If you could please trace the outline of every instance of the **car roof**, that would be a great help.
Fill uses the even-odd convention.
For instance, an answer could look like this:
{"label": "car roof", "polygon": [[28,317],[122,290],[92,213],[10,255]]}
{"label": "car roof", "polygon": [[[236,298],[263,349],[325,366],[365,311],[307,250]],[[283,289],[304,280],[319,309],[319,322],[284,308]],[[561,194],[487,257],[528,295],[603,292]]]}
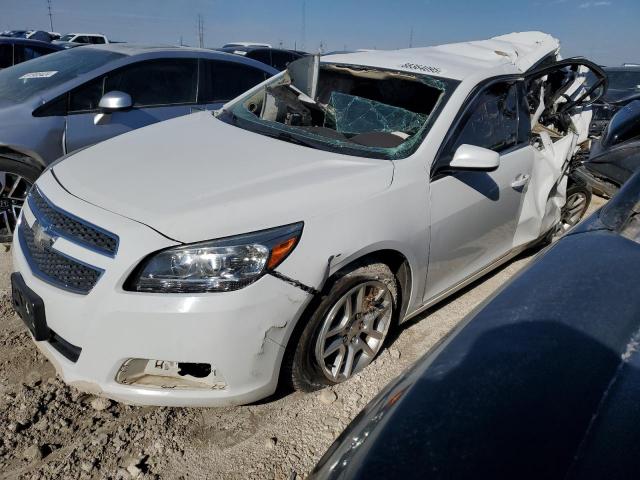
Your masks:
{"label": "car roof", "polygon": [[[225,55],[225,58],[229,58],[227,53],[211,49],[192,47],[165,45],[144,45],[128,43],[112,43],[108,44],[95,44],[83,46],[82,48],[87,48],[105,50],[111,51],[125,55],[130,56],[138,55],[146,53],[161,53],[184,52],[204,53],[221,55]],[[232,56],[233,58],[237,58],[237,56]]]}
{"label": "car roof", "polygon": [[237,47],[252,47],[252,46],[265,48],[269,48],[273,47],[269,44],[256,42],[230,42],[225,44],[224,44],[222,48]]}
{"label": "car roof", "polygon": [[77,48],[96,50],[108,51],[121,54],[127,57],[145,55],[151,59],[156,58],[163,58],[175,54],[191,54],[195,57],[205,57],[213,59],[230,61],[253,66],[274,75],[279,72],[277,70],[264,63],[245,57],[211,49],[191,47],[171,46],[150,46],[125,43],[111,43],[109,44],[95,44],[87,45]]}
{"label": "car roof", "polygon": [[149,54],[152,56],[162,57],[167,55],[179,53],[191,53],[195,56],[205,56],[212,59],[224,60],[231,61],[253,66],[274,75],[279,72],[267,64],[245,57],[211,49],[191,47],[171,46],[153,46],[139,45],[127,43],[111,43],[98,45],[93,44],[80,47],[84,49],[93,49],[109,51],[122,54],[128,57]]}
{"label": "car roof", "polygon": [[63,36],[69,35],[80,36],[99,36],[103,37],[106,35],[99,33],[81,33],[73,32],[69,32],[62,35]]}
{"label": "car roof", "polygon": [[12,44],[18,44],[28,46],[38,46],[46,48],[50,48],[52,50],[62,50],[63,48],[62,46],[48,42],[37,40],[9,37],[0,37],[0,43],[5,44],[9,43]]}
{"label": "car roof", "polygon": [[557,52],[559,48],[559,41],[550,35],[540,32],[520,32],[494,37],[486,40],[462,42],[436,46],[394,50],[373,50],[326,55],[321,58],[323,62],[357,65],[427,74],[461,80],[478,73],[483,70],[487,72],[503,68],[505,73],[520,73],[526,71],[548,55]]}
{"label": "car roof", "polygon": [[302,55],[308,55],[306,52],[289,49],[274,48],[270,47],[246,46],[241,46],[237,47],[223,47],[214,50],[233,53],[238,51],[247,53],[255,51],[264,51],[281,52],[292,53]]}

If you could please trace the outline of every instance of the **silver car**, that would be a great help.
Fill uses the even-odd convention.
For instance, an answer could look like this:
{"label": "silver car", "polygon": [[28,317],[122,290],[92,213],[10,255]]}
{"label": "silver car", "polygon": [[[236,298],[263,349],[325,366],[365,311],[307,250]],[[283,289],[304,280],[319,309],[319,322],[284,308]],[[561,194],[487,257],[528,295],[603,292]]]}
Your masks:
{"label": "silver car", "polygon": [[28,189],[46,166],[62,155],[144,126],[204,109],[215,109],[278,72],[265,64],[238,56],[209,50],[166,47],[160,48],[119,45],[91,46],[63,51],[23,63],[0,72],[0,242],[9,242]]}

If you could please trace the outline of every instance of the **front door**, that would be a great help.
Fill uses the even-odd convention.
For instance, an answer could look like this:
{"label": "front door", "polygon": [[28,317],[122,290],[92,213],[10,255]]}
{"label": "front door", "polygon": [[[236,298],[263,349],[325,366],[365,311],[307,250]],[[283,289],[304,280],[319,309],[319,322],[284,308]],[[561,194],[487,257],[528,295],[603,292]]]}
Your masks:
{"label": "front door", "polygon": [[[66,151],[70,152],[147,125],[190,113],[197,107],[196,100],[198,76],[197,59],[182,58],[178,59],[150,60],[129,65],[91,81],[70,92],[65,139]],[[125,111],[119,111],[108,114],[97,122],[97,117],[100,113],[98,106],[101,96],[112,91],[120,91],[130,94],[134,107]]]}
{"label": "front door", "polygon": [[[512,248],[523,197],[531,174],[535,151],[529,144],[529,127],[528,118],[520,119],[519,107],[522,103],[518,82],[511,81],[490,84],[476,95],[449,136],[435,164],[440,170],[435,170],[431,183],[431,236],[428,280],[424,299],[428,301],[474,274],[509,252]],[[500,165],[494,172],[469,171],[447,171],[446,166],[462,143],[490,149],[500,153]]]}
{"label": "front door", "polygon": [[73,114],[68,115],[67,120],[65,143],[67,152],[71,152],[80,148],[98,143],[105,140],[130,131],[155,123],[190,113],[193,107],[183,105],[174,106],[135,108],[127,111],[115,112],[104,117],[102,123],[95,123],[97,112]]}

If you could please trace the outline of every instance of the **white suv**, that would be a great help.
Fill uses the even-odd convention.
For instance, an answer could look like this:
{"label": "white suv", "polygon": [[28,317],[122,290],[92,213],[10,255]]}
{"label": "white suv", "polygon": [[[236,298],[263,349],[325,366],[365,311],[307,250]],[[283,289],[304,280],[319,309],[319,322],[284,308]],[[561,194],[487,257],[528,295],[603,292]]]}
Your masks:
{"label": "white suv", "polygon": [[13,295],[15,308],[25,320],[38,344],[67,382],[85,390],[132,403],[171,405],[222,405],[252,402],[274,393],[279,379],[305,391],[344,381],[368,365],[382,348],[391,327],[412,317],[539,240],[555,229],[565,197],[564,166],[586,137],[591,112],[584,106],[602,93],[604,80],[598,67],[584,60],[557,61],[558,41],[540,32],[509,34],[489,40],[407,50],[362,52],[304,59],[230,103],[219,113],[202,112],[144,128],[73,154],[43,173],[28,197],[14,241]]}
{"label": "white suv", "polygon": [[66,44],[70,43],[83,44],[106,44],[110,43],[108,39],[105,35],[92,33],[68,33],[58,38],[60,39],[54,41],[54,43]]}

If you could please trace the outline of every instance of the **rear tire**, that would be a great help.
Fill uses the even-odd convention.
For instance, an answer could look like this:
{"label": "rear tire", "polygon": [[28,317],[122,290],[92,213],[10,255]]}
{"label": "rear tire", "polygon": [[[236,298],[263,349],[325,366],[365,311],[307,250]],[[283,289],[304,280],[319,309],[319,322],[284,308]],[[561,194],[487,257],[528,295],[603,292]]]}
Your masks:
{"label": "rear tire", "polygon": [[10,243],[15,229],[18,217],[29,190],[40,174],[41,170],[33,166],[11,159],[0,157],[0,244],[5,243]]}
{"label": "rear tire", "polygon": [[592,196],[591,189],[587,186],[580,183],[573,183],[568,186],[566,194],[566,202],[561,211],[561,218],[559,226],[558,234],[562,235],[578,223],[582,218],[586,212],[590,204]]}
{"label": "rear tire", "polygon": [[347,380],[370,364],[382,349],[391,327],[395,323],[398,310],[398,289],[397,280],[388,266],[381,263],[357,264],[339,275],[324,289],[322,298],[311,313],[298,338],[292,338],[292,342],[296,342],[288,351],[283,370],[284,379],[296,390],[310,392]]}

